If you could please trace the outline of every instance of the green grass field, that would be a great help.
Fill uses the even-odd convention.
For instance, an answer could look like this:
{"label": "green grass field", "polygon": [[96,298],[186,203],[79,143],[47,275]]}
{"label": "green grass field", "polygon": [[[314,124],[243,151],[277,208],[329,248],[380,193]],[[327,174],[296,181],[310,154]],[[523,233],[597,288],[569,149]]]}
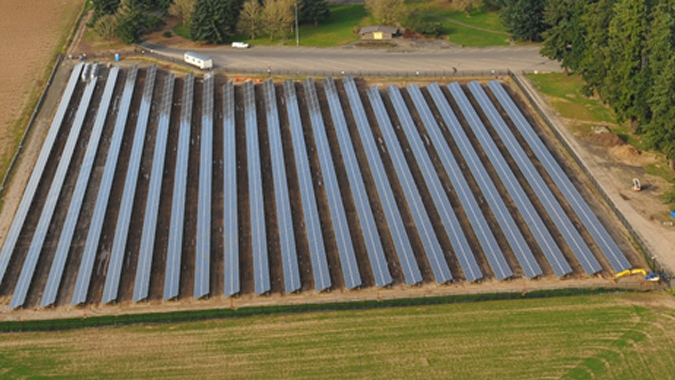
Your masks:
{"label": "green grass field", "polygon": [[662,379],[675,370],[675,299],[667,293],[627,293],[583,296],[481,302],[426,306],[289,314],[159,325],[145,325],[57,332],[5,334],[0,336],[0,377],[8,379],[21,378],[227,378],[440,378],[477,379],[492,378],[515,379],[565,378],[576,379]]}

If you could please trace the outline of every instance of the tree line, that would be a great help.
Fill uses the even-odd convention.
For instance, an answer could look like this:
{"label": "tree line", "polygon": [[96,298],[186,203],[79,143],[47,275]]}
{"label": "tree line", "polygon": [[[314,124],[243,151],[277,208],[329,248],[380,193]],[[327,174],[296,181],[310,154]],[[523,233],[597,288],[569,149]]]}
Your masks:
{"label": "tree line", "polygon": [[171,15],[179,19],[189,31],[190,40],[207,43],[222,43],[236,34],[244,34],[255,38],[265,33],[273,39],[294,30],[296,5],[300,22],[315,25],[329,17],[330,11],[326,0],[93,0],[94,12],[90,24],[98,35],[109,40],[118,37],[128,44],[140,42],[142,35],[162,25],[164,16]]}
{"label": "tree line", "polygon": [[540,54],[560,62],[565,71],[579,73],[586,83],[585,90],[588,95],[597,95],[614,109],[620,121],[630,121],[633,132],[643,135],[647,147],[663,152],[669,160],[672,168],[675,158],[675,0],[503,0],[501,13],[503,21],[515,38],[544,42]]}

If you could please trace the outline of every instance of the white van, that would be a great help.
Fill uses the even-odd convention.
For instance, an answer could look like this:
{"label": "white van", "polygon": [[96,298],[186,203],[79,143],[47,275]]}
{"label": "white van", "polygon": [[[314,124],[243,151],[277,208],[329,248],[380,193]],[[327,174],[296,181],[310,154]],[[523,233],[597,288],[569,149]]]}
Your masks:
{"label": "white van", "polygon": [[192,52],[186,52],[184,55],[185,62],[198,67],[203,70],[205,69],[209,69],[213,68],[213,63],[212,59],[206,56],[202,55]]}

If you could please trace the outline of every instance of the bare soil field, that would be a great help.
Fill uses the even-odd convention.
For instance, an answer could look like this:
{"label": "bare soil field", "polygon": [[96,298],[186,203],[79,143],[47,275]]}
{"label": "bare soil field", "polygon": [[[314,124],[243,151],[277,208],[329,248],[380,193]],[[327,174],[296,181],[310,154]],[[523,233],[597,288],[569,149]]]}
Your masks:
{"label": "bare soil field", "polygon": [[3,0],[0,5],[0,75],[2,79],[0,87],[0,147],[0,177],[3,177],[25,129],[31,109],[29,108],[41,93],[56,52],[62,47],[82,7],[83,0],[42,1],[38,0]]}

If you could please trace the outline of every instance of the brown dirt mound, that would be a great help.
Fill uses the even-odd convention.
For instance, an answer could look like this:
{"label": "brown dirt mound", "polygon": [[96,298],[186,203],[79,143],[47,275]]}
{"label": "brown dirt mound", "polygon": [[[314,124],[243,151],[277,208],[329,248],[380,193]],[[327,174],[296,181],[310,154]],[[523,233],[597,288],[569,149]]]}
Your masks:
{"label": "brown dirt mound", "polygon": [[628,160],[635,159],[640,157],[641,153],[638,149],[631,145],[625,144],[619,146],[615,146],[610,149],[610,153],[620,160]]}
{"label": "brown dirt mound", "polygon": [[607,147],[617,147],[624,146],[626,143],[622,138],[615,134],[610,132],[605,132],[601,133],[593,133],[588,136],[588,140],[594,144]]}

